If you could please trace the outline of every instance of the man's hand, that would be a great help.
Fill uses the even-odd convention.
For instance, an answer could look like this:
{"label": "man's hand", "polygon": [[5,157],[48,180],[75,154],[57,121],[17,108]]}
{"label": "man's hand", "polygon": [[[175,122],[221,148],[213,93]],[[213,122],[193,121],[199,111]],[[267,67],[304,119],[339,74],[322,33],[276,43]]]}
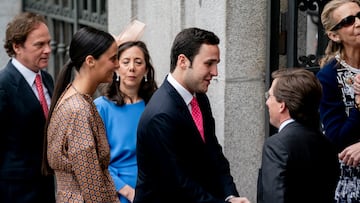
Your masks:
{"label": "man's hand", "polygon": [[229,201],[229,202],[234,203],[250,203],[250,201],[245,197],[233,197],[235,198],[231,198]]}

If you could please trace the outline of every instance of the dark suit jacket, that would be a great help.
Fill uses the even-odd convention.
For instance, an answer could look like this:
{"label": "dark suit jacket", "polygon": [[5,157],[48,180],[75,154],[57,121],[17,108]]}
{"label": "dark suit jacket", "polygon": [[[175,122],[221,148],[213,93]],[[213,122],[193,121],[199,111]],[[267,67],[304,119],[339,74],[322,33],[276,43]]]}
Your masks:
{"label": "dark suit jacket", "polygon": [[135,195],[135,203],[160,203],[165,202],[180,203],[189,203],[196,202],[200,203],[211,202],[223,202],[228,195],[238,195],[232,176],[230,175],[229,164],[224,155],[215,135],[215,125],[208,99],[205,94],[196,94],[203,117],[204,131],[206,143],[203,142],[190,113],[187,106],[182,98],[169,82],[165,80],[161,87],[155,93],[147,105],[139,122],[137,140],[138,177]]}
{"label": "dark suit jacket", "polygon": [[[9,62],[0,72],[0,123],[1,127],[0,134],[1,141],[0,144],[0,202],[54,202],[54,184],[53,177],[45,177],[41,175],[41,168],[43,144],[45,119],[40,103],[33,91],[19,71]],[[42,79],[51,96],[54,88],[52,76],[42,70]]]}
{"label": "dark suit jacket", "polygon": [[312,203],[329,203],[334,202],[335,189],[339,175],[339,170],[337,154],[335,148],[320,131],[307,128],[296,121],[285,126],[279,133],[275,134],[267,139],[264,144],[262,160],[262,166],[260,170],[258,182],[258,202],[261,203]]}

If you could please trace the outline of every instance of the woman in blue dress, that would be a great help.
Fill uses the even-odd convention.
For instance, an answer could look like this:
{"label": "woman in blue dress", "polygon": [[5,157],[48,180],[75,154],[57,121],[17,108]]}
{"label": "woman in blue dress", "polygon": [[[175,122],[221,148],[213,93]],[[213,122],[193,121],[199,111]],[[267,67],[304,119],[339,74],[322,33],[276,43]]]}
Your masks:
{"label": "woman in blue dress", "polygon": [[119,46],[118,51],[119,62],[120,66],[114,75],[112,83],[104,85],[101,89],[101,96],[94,101],[105,125],[107,137],[110,147],[110,161],[109,170],[115,184],[121,203],[125,203],[132,202],[134,198],[137,175],[136,144],[136,135],[138,122],[146,104],[149,100],[157,88],[157,85],[154,78],[154,70],[148,50],[144,42],[140,41],[132,41],[123,43]]}

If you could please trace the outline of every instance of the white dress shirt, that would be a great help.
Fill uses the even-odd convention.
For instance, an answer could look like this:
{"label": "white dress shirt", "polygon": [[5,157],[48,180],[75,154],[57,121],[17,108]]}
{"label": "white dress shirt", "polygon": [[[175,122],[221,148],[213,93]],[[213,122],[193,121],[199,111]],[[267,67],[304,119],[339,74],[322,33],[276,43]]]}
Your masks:
{"label": "white dress shirt", "polygon": [[[35,82],[35,78],[37,73],[34,72],[28,68],[26,67],[17,60],[14,58],[12,58],[11,62],[19,72],[20,72],[27,82],[32,89],[37,98],[39,99],[39,96],[36,87]],[[45,97],[48,107],[50,106],[51,99],[48,90],[45,86],[43,82],[42,83],[43,88],[45,96]],[[37,72],[41,75],[41,71]]]}

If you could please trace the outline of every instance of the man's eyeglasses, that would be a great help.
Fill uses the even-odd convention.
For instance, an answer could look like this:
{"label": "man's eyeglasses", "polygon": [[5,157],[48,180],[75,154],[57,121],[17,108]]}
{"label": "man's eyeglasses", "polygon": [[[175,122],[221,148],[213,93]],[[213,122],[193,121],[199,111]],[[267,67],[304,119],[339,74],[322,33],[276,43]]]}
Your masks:
{"label": "man's eyeglasses", "polygon": [[265,99],[268,100],[269,98],[270,97],[274,95],[271,95],[267,90],[265,93]]}
{"label": "man's eyeglasses", "polygon": [[331,31],[335,31],[341,29],[342,27],[346,27],[351,26],[355,23],[356,17],[360,19],[360,12],[358,12],[355,16],[351,15],[346,17],[343,19],[331,29]]}

